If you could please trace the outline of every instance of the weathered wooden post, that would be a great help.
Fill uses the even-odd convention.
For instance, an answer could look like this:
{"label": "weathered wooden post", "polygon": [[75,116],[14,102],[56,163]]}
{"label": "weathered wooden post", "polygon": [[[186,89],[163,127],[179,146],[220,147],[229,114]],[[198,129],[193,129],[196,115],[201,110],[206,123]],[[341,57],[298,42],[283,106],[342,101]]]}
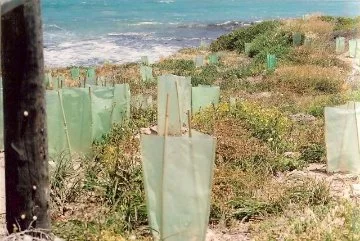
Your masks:
{"label": "weathered wooden post", "polygon": [[10,233],[19,230],[24,230],[30,227],[45,229],[50,229],[50,220],[48,211],[49,201],[49,188],[47,139],[45,106],[44,72],[42,29],[40,6],[40,0],[13,0],[18,5],[11,9],[2,10],[1,62],[3,79],[4,121],[6,199],[6,212],[7,228]]}

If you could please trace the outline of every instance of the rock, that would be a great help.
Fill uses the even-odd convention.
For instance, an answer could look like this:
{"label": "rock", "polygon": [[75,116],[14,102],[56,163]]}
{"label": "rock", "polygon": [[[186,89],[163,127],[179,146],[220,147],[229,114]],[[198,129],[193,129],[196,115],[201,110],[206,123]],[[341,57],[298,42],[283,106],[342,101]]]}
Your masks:
{"label": "rock", "polygon": [[316,120],[316,117],[315,117],[311,115],[302,113],[297,113],[299,114],[291,115],[290,114],[290,119],[295,122],[312,122]]}

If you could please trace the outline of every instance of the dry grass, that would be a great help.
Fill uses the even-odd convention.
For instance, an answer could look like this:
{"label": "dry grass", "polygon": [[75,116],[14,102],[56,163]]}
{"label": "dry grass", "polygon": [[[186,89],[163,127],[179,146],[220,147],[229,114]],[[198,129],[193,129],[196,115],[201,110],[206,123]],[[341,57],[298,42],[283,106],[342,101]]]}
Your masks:
{"label": "dry grass", "polygon": [[270,218],[263,222],[251,226],[254,234],[254,240],[311,240],[315,241],[330,240],[359,240],[360,236],[360,226],[359,228],[360,215],[358,207],[354,204],[342,201],[336,205],[324,206],[317,206],[313,207],[309,206],[301,207],[294,206],[282,215],[280,216]]}
{"label": "dry grass", "polygon": [[340,92],[346,89],[344,74],[343,76],[344,71],[337,67],[322,67],[314,65],[305,65],[301,66],[285,66],[278,68],[275,72],[274,76],[271,77],[269,81],[273,82],[274,86],[277,88],[282,89],[286,91],[293,92],[300,94],[323,93],[331,94]]}
{"label": "dry grass", "polygon": [[331,34],[335,26],[333,23],[327,22],[322,20],[317,16],[313,16],[306,20],[298,19],[294,19],[286,20],[284,21],[285,25],[284,28],[295,32],[300,32],[315,36],[323,35],[327,35]]}

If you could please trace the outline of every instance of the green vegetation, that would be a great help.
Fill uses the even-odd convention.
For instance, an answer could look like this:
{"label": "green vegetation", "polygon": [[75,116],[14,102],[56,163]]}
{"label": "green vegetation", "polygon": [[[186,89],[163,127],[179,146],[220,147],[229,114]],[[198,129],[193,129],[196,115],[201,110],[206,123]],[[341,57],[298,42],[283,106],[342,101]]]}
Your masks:
{"label": "green vegetation", "polygon": [[[330,184],[327,180],[307,175],[304,169],[309,163],[325,163],[324,120],[324,107],[342,104],[350,99],[359,98],[358,93],[351,92],[346,82],[351,67],[334,53],[332,36],[336,30],[347,30],[358,23],[358,19],[351,19],[315,16],[307,20],[266,21],[246,28],[241,28],[221,37],[212,43],[209,49],[184,49],[175,56],[153,64],[154,75],[169,74],[192,76],[192,85],[207,84],[221,85],[221,101],[219,105],[210,107],[195,115],[192,121],[194,128],[217,138],[216,165],[213,183],[210,223],[230,228],[242,221],[249,224],[250,237],[256,240],[346,240],[350,237],[357,241],[359,234],[358,221],[360,216],[358,208],[350,201],[333,195]],[[138,240],[150,240],[146,214],[139,148],[140,128],[147,128],[156,123],[156,110],[151,108],[146,110],[132,109],[132,119],[123,125],[114,127],[111,133],[102,141],[93,145],[94,157],[90,159],[71,159],[67,156],[59,157],[53,170],[51,195],[55,233],[69,240],[125,240],[132,235]],[[132,93],[156,94],[156,85],[139,83],[138,66],[134,65],[102,66],[99,71],[104,74],[113,73],[117,82],[130,84]],[[220,64],[196,68],[192,59],[198,55],[208,56],[218,50]],[[292,35],[296,32],[301,33],[303,37],[312,34],[313,39],[310,46],[292,46]],[[266,71],[266,53],[275,54],[279,60],[276,71]],[[248,56],[244,52],[245,43],[252,43]],[[228,104],[230,96],[238,98],[235,105]],[[352,31],[350,37],[357,37]]]}

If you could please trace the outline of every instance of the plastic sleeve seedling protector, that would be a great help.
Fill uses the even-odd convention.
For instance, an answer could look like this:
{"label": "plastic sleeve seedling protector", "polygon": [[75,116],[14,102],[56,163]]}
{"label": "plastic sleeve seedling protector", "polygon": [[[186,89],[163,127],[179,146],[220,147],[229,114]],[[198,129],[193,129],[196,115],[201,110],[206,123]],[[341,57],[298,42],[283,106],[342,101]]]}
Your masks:
{"label": "plastic sleeve seedling protector", "polygon": [[192,87],[192,113],[194,113],[198,112],[202,109],[206,108],[212,105],[216,105],[219,103],[220,93],[220,87],[216,86],[199,86],[197,87]]}
{"label": "plastic sleeve seedling protector", "polygon": [[130,88],[128,84],[122,84],[120,85],[115,85],[114,89],[113,100],[113,109],[111,118],[112,122],[112,124],[118,124],[122,123],[125,119],[129,119],[130,117],[130,100],[131,102]]}
{"label": "plastic sleeve seedling protector", "polygon": [[112,124],[112,117],[111,119],[113,109],[113,105],[114,87],[106,87],[104,88],[96,88],[91,90],[91,98],[92,120],[92,139],[96,140],[100,140],[104,134],[109,132],[111,128]]}
{"label": "plastic sleeve seedling protector", "polygon": [[301,33],[297,32],[298,33],[294,33],[293,36],[293,45],[296,46],[300,46],[302,41],[302,37]]}
{"label": "plastic sleeve seedling protector", "polygon": [[67,124],[70,141],[70,144],[72,151],[86,154],[90,153],[91,149],[92,142],[91,131],[91,112],[90,97],[87,88],[75,88],[71,89],[63,89],[62,92],[63,105]]}
{"label": "plastic sleeve seedling protector", "polygon": [[339,37],[337,38],[336,39],[336,53],[343,53],[345,50],[345,38],[343,37]]}
{"label": "plastic sleeve seedling protector", "polygon": [[204,60],[204,56],[196,56],[194,62],[195,62],[195,66],[197,67],[201,67],[205,65]]}
{"label": "plastic sleeve seedling protector", "polygon": [[140,66],[140,71],[141,77],[143,82],[149,82],[153,81],[152,68],[148,66],[142,66],[144,65]]}
{"label": "plastic sleeve seedling protector", "polygon": [[277,63],[276,56],[272,54],[268,54],[267,57],[267,69],[270,70],[274,70],[276,67]]}
{"label": "plastic sleeve seedling protector", "polygon": [[172,75],[159,76],[158,85],[158,131],[160,135],[164,135],[165,125],[166,104],[167,100],[167,95],[169,95],[169,116],[168,135],[181,135],[181,129],[183,126],[187,126],[188,119],[187,116],[187,112],[191,110],[191,78]]}
{"label": "plastic sleeve seedling protector", "polygon": [[356,174],[360,173],[360,125],[360,103],[354,102],[349,102],[348,104],[336,107],[325,107],[325,134],[327,153],[327,167],[329,172],[347,172]]}
{"label": "plastic sleeve seedling protector", "polygon": [[215,65],[219,63],[218,59],[218,55],[215,53],[210,55],[209,56],[209,64],[214,64]]}
{"label": "plastic sleeve seedling protector", "polygon": [[353,40],[349,40],[349,57],[354,58],[356,57],[357,41],[356,39],[351,39]]}
{"label": "plastic sleeve seedling protector", "polygon": [[193,131],[193,137],[175,137],[149,136],[143,135],[141,139],[141,145],[144,179],[148,212],[151,228],[156,240],[179,241],[189,240],[196,241],[204,241],[208,224],[210,209],[211,189],[216,141],[212,137]]}
{"label": "plastic sleeve seedling protector", "polygon": [[51,157],[56,155],[65,151],[69,151],[69,144],[67,140],[66,133],[67,130],[65,128],[64,121],[67,122],[64,118],[62,110],[61,97],[59,92],[54,90],[47,90],[46,93],[46,107],[47,121],[48,143],[48,150]]}
{"label": "plastic sleeve seedling protector", "polygon": [[78,80],[80,76],[80,69],[76,67],[75,67],[70,70],[71,76],[72,79],[74,80]]}
{"label": "plastic sleeve seedling protector", "polygon": [[87,68],[86,77],[86,84],[93,85],[97,84],[96,83],[96,72],[94,68],[89,68],[88,70]]}

